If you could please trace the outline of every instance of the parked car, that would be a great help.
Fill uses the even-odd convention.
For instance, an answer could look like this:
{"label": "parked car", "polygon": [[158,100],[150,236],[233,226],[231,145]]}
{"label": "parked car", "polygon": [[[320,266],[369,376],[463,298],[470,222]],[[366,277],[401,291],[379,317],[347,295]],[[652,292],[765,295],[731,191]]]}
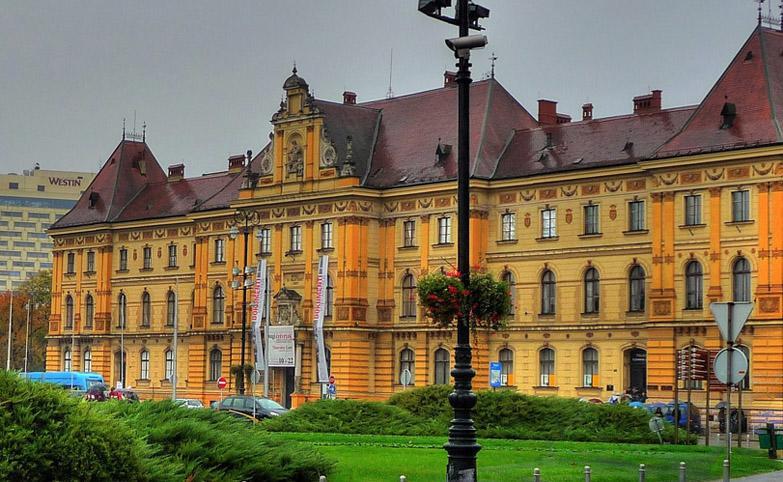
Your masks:
{"label": "parked car", "polygon": [[[690,417],[690,427],[692,432],[701,433],[702,429],[700,413],[698,407],[691,403],[690,405],[686,402],[679,402],[679,415],[678,426],[681,428],[686,428],[687,426],[688,417]],[[668,402],[663,411],[665,420],[671,423],[674,423],[674,418],[675,406],[674,402]]]}
{"label": "parked car", "polygon": [[217,404],[218,411],[227,411],[244,417],[249,416],[261,419],[278,416],[288,412],[286,408],[274,401],[265,397],[242,395],[236,395],[227,397]]}
{"label": "parked car", "polygon": [[181,406],[185,408],[194,409],[205,408],[201,400],[195,399],[178,398],[174,400],[174,403]]}

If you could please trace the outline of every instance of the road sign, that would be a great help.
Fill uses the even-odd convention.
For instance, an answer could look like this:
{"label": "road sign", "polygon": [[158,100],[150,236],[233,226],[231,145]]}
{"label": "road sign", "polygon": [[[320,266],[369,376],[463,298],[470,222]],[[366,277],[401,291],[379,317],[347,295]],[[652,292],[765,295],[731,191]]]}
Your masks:
{"label": "road sign", "polygon": [[225,377],[220,377],[217,381],[217,385],[218,389],[222,390],[226,388],[227,384],[227,381]]}
{"label": "road sign", "polygon": [[716,376],[721,383],[728,384],[737,384],[746,376],[748,368],[748,362],[747,358],[741,350],[735,349],[731,350],[731,377],[727,372],[727,363],[729,356],[729,352],[727,348],[719,351],[715,359],[714,366],[714,371]]}
{"label": "road sign", "polygon": [[499,362],[490,362],[490,387],[496,388],[501,386],[501,378],[502,364]]}
{"label": "road sign", "polygon": [[753,309],[753,303],[747,302],[715,302],[710,304],[710,308],[720,331],[722,337],[727,341],[732,343],[735,342],[748,318]]}
{"label": "road sign", "polygon": [[402,370],[400,377],[400,383],[405,387],[406,387],[411,383],[412,379],[412,374],[410,370],[406,368]]}

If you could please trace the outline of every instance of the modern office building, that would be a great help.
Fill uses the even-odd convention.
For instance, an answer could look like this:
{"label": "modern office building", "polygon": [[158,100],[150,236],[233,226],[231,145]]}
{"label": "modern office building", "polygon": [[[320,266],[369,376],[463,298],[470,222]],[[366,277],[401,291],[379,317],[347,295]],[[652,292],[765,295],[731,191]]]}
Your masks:
{"label": "modern office building", "polygon": [[[272,369],[272,396],[288,404],[318,397],[312,324],[318,257],[329,254],[325,335],[330,373],[335,376],[340,397],[382,399],[401,389],[400,374],[408,369],[414,386],[448,382],[455,332],[431,325],[416,302],[416,278],[455,265],[457,224],[456,203],[457,89],[449,72],[439,89],[359,104],[356,94],[345,91],[342,103],[314,99],[307,83],[295,71],[284,83],[285,99],[273,117],[269,143],[246,164],[244,155],[230,157],[225,172],[187,179],[180,163],[163,169],[145,142],[122,140],[73,209],[51,227],[55,253],[47,367],[96,370],[113,383],[123,379],[149,397],[169,394],[175,374],[180,394],[214,401],[219,395],[215,380],[224,375],[235,389],[231,368],[240,364],[241,290],[232,289],[233,270],[266,258],[271,271],[271,323],[295,327],[294,366]],[[715,351],[723,344],[708,305],[717,300],[753,301],[756,307],[738,342],[751,361],[742,402],[750,408],[783,408],[783,225],[776,217],[783,209],[783,32],[757,27],[700,104],[665,108],[660,89],[628,100],[628,114],[605,118],[592,115],[601,107],[585,104],[578,121],[558,112],[555,101],[540,100],[535,118],[495,78],[474,82],[471,88],[471,263],[510,282],[515,310],[507,328],[497,332],[477,331],[472,338],[476,388],[488,388],[489,362],[500,361],[504,385],[527,394],[605,398],[633,387],[663,401],[674,397],[676,350],[692,344]],[[254,223],[250,246],[230,235],[237,211],[250,215]],[[693,398],[703,404],[706,386],[698,383]],[[175,322],[180,330],[178,344],[172,343]]]}
{"label": "modern office building", "polygon": [[72,208],[94,177],[94,173],[46,170],[40,169],[37,164],[29,170],[24,170],[20,173],[11,173],[0,175],[0,291],[16,288],[30,275],[39,271],[52,268],[52,241],[47,232],[50,226]]}

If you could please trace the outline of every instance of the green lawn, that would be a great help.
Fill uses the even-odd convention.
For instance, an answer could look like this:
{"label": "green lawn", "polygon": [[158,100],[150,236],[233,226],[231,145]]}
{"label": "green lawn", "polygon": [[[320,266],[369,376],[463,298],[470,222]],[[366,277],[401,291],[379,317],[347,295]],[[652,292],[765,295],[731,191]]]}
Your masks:
{"label": "green lawn", "polygon": [[[478,456],[479,478],[482,482],[532,480],[533,468],[540,467],[545,482],[583,480],[584,465],[591,465],[594,482],[637,481],[639,463],[646,464],[648,482],[677,480],[679,463],[684,460],[688,465],[688,481],[709,481],[721,478],[724,451],[720,448],[699,446],[643,445],[484,439],[480,441],[483,447]],[[410,482],[426,482],[443,480],[445,475],[446,455],[442,447],[444,437],[377,436],[309,433],[272,433],[275,438],[298,441],[316,446],[324,454],[337,461],[336,472],[329,477],[329,482],[387,482],[398,481],[400,475],[405,475]],[[765,451],[757,449],[734,449],[732,477],[774,470],[783,470],[783,462],[768,460]]]}

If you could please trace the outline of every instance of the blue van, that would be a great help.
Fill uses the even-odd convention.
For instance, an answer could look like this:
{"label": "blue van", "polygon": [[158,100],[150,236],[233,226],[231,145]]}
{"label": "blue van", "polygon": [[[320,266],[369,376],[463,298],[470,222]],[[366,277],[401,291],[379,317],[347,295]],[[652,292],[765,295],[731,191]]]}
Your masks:
{"label": "blue van", "polygon": [[98,373],[72,372],[62,371],[56,372],[34,372],[20,373],[20,376],[29,380],[55,384],[67,389],[83,391],[87,391],[91,387],[95,385],[105,385],[103,376]]}

